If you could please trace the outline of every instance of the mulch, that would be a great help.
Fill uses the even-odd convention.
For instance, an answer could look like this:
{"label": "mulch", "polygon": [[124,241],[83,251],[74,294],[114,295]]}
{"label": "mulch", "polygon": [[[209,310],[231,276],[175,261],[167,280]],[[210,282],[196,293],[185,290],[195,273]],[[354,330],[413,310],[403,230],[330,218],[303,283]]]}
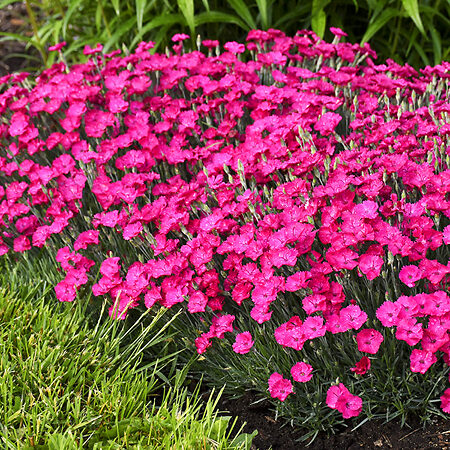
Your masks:
{"label": "mulch", "polygon": [[[26,43],[15,40],[3,40],[5,37],[0,37],[0,77],[12,72],[16,72],[25,70],[36,64],[36,62],[20,55],[26,55],[39,58],[39,55],[36,49],[32,47],[26,47]],[[0,32],[19,34],[27,36],[32,36],[31,29],[27,23],[27,12],[24,2],[16,2],[0,9]]]}
{"label": "mulch", "polygon": [[294,429],[289,426],[284,426],[281,420],[276,421],[270,410],[268,403],[260,402],[256,405],[252,405],[254,398],[251,393],[248,393],[238,400],[231,400],[224,397],[219,404],[220,409],[229,411],[233,417],[238,417],[236,424],[237,429],[247,422],[243,429],[244,433],[251,433],[256,429],[259,433],[253,440],[252,450],[334,450],[379,449],[402,450],[424,450],[433,449],[450,450],[450,423],[447,419],[438,418],[430,423],[424,429],[418,420],[412,420],[402,428],[399,422],[393,421],[386,424],[379,420],[368,421],[352,433],[350,428],[340,433],[329,436],[323,433],[318,435],[312,443],[301,442],[302,432]]}

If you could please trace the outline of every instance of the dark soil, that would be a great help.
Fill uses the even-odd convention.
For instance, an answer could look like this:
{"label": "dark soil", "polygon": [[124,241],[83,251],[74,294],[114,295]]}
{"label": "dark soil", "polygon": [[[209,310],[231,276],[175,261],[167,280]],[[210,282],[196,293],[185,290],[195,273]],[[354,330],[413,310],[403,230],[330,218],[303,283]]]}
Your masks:
{"label": "dark soil", "polygon": [[255,399],[248,393],[238,400],[230,400],[224,397],[219,405],[222,410],[226,410],[238,418],[236,425],[238,429],[245,422],[247,422],[242,432],[250,433],[257,429],[259,434],[253,440],[252,450],[300,450],[304,449],[313,450],[354,450],[359,449],[424,450],[433,449],[450,450],[450,425],[449,420],[438,418],[424,429],[418,421],[411,421],[408,426],[401,427],[399,422],[393,421],[387,424],[379,420],[374,420],[366,423],[353,432],[349,429],[339,434],[328,436],[320,433],[308,447],[306,442],[301,442],[302,433],[287,426],[282,427],[282,421],[276,421],[270,411],[268,404],[261,403],[251,406]]}
{"label": "dark soil", "polygon": [[[4,40],[5,38],[1,36],[0,45],[0,77],[12,72],[22,71],[35,66],[40,62],[39,54],[36,49],[32,47],[26,48],[26,43],[18,40]],[[27,12],[24,2],[17,2],[0,9],[0,32],[19,34],[25,36],[31,36],[32,32],[27,20]]]}

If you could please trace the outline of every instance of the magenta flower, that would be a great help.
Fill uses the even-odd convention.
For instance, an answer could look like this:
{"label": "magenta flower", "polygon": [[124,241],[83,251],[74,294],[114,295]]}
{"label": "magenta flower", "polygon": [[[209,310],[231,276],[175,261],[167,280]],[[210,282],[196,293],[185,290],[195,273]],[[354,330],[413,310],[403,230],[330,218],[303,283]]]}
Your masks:
{"label": "magenta flower", "polygon": [[362,410],[362,399],[356,395],[352,395],[344,385],[341,382],[339,385],[330,387],[327,392],[326,402],[329,407],[333,409],[337,409],[340,413],[341,412],[344,418],[349,418],[358,416]]}
{"label": "magenta flower", "polygon": [[93,230],[89,230],[84,232],[80,233],[78,237],[74,243],[74,250],[77,251],[81,249],[86,249],[88,245],[98,245],[99,243],[99,231]]}
{"label": "magenta flower", "polygon": [[274,398],[278,398],[282,403],[293,391],[293,389],[291,381],[287,379],[284,379],[282,375],[276,372],[270,376],[268,381],[269,387],[269,391],[270,395]]}
{"label": "magenta flower", "polygon": [[315,123],[314,128],[315,130],[320,132],[322,135],[326,136],[330,134],[334,131],[336,127],[343,118],[338,114],[330,112],[327,112],[321,116],[319,120]]}
{"label": "magenta flower", "polygon": [[199,291],[195,291],[190,297],[188,301],[188,309],[191,314],[199,312],[204,312],[208,302],[208,298],[203,292]]}
{"label": "magenta flower", "polygon": [[346,419],[357,416],[361,413],[362,409],[362,399],[355,395],[344,395],[340,396],[336,404],[336,409],[342,413],[344,419]]}
{"label": "magenta flower", "polygon": [[64,41],[61,42],[49,47],[48,50],[51,51],[58,51],[60,50],[68,44]]}
{"label": "magenta flower", "polygon": [[449,388],[445,390],[443,395],[440,397],[441,403],[441,408],[444,412],[449,413],[450,413],[450,388]]}
{"label": "magenta flower", "polygon": [[385,327],[390,327],[394,326],[398,324],[398,314],[400,310],[400,306],[397,304],[392,302],[386,301],[378,308],[376,312],[376,316]]}
{"label": "magenta flower", "polygon": [[345,396],[350,395],[350,393],[343,383],[339,383],[339,385],[335,385],[330,387],[327,392],[326,402],[329,407],[333,409],[336,409],[336,405],[338,401],[339,398],[344,395]]}
{"label": "magenta flower", "polygon": [[356,330],[357,330],[366,322],[368,317],[366,313],[357,305],[351,305],[341,309],[339,314],[341,319],[345,325]]}
{"label": "magenta flower", "polygon": [[368,353],[372,354],[376,354],[378,351],[380,346],[384,339],[381,333],[373,329],[364,329],[357,334],[356,338],[359,351]]}
{"label": "magenta flower", "polygon": [[444,228],[443,233],[443,241],[446,245],[450,244],[450,225],[448,225]]}
{"label": "magenta flower", "polygon": [[370,360],[367,356],[363,356],[360,361],[358,361],[355,365],[355,366],[350,369],[353,372],[358,375],[363,375],[369,371],[371,366]]}
{"label": "magenta flower", "polygon": [[182,33],[180,33],[173,35],[172,40],[172,41],[176,43],[177,42],[181,42],[190,38],[190,36],[186,34]]}
{"label": "magenta flower", "polygon": [[307,382],[311,379],[313,375],[312,374],[313,368],[312,366],[308,364],[303,362],[300,362],[296,364],[291,368],[291,374],[294,380],[298,382]]}
{"label": "magenta flower", "polygon": [[365,274],[368,280],[372,280],[379,276],[384,262],[382,258],[376,255],[372,255],[364,254],[359,259],[359,264],[358,266],[362,273]]}
{"label": "magenta flower", "polygon": [[399,276],[400,280],[409,287],[412,288],[414,287],[416,281],[420,280],[422,276],[422,272],[421,271],[417,266],[412,265],[408,265],[403,267],[400,271]]}
{"label": "magenta flower", "polygon": [[412,372],[418,372],[424,374],[437,360],[437,358],[433,352],[417,349],[413,349],[410,358],[410,368]]}
{"label": "magenta flower", "polygon": [[254,342],[250,333],[251,332],[245,332],[238,334],[236,337],[235,343],[233,345],[233,350],[237,353],[241,354],[245,354],[248,353],[254,344]]}

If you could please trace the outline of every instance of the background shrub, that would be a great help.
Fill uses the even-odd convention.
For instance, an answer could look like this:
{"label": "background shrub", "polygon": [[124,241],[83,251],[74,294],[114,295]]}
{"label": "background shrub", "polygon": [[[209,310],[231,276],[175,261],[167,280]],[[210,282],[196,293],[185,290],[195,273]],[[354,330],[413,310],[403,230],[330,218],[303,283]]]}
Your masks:
{"label": "background shrub", "polygon": [[[191,48],[196,48],[196,38],[198,34],[204,39],[218,39],[222,42],[231,41],[243,41],[249,30],[276,28],[292,35],[299,29],[313,29],[322,39],[331,40],[332,36],[327,27],[339,27],[349,34],[349,42],[369,42],[382,61],[391,58],[400,63],[407,63],[415,67],[437,64],[449,58],[450,40],[450,2],[438,0],[306,0],[256,0],[250,3],[243,0],[179,0],[175,1],[155,0],[101,0],[97,2],[86,0],[26,0],[27,10],[29,14],[29,26],[33,31],[32,37],[0,33],[6,39],[21,39],[39,50],[44,64],[48,67],[54,62],[56,54],[48,54],[48,47],[62,41],[67,41],[68,45],[64,55],[71,63],[80,61],[80,52],[85,45],[95,46],[97,42],[102,43],[107,51],[119,48],[132,51],[141,40],[154,41],[157,49],[163,50],[170,43],[169,37],[176,33],[188,33],[192,37]],[[0,8],[10,4],[14,0],[2,0]]]}

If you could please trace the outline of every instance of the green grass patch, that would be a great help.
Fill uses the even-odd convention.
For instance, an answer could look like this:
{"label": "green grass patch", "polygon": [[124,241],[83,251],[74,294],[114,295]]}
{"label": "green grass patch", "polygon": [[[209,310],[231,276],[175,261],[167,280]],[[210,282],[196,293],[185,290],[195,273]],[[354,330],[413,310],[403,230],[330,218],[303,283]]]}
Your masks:
{"label": "green grass patch", "polygon": [[[116,449],[125,448],[160,449],[219,449],[250,448],[252,436],[234,432],[229,417],[219,417],[216,408],[221,393],[212,393],[206,405],[200,400],[198,389],[191,395],[182,385],[187,373],[178,371],[172,379],[172,386],[162,388],[163,366],[175,366],[176,355],[168,354],[160,360],[155,356],[165,348],[164,343],[168,338],[166,326],[161,323],[162,309],[155,317],[145,317],[130,328],[125,323],[100,316],[94,325],[80,304],[57,304],[50,294],[52,287],[47,282],[23,283],[17,270],[4,277],[0,290],[0,440],[3,448],[70,449]],[[155,355],[154,361],[149,363],[148,355],[153,351]],[[142,364],[144,352],[146,364]]]}

